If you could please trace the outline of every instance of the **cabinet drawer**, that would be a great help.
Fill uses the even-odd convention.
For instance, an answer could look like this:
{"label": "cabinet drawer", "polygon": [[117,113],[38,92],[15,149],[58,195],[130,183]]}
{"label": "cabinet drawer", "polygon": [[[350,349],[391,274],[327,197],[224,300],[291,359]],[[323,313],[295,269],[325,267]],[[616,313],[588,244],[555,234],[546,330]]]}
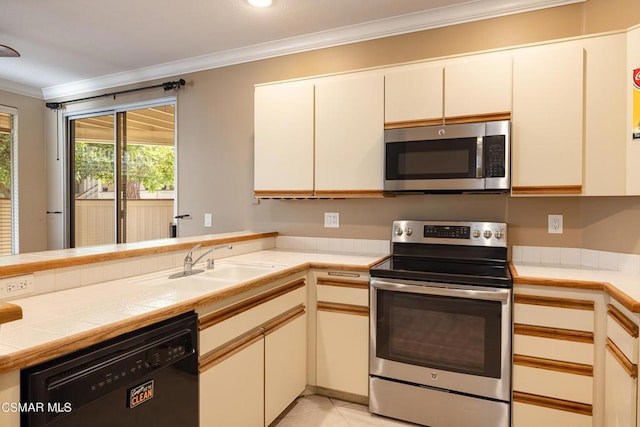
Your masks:
{"label": "cabinet drawer", "polygon": [[514,298],[514,323],[526,325],[531,325],[562,329],[593,332],[594,330],[594,302],[589,300],[561,298],[516,294]]}
{"label": "cabinet drawer", "polygon": [[518,402],[514,402],[512,407],[513,409],[513,427],[529,427],[552,426],[593,427],[592,416],[561,410],[540,406]]}
{"label": "cabinet drawer", "polygon": [[594,365],[594,352],[593,337],[591,343],[585,342],[579,342],[560,339],[555,339],[519,334],[516,326],[516,332],[514,335],[514,354],[524,355],[547,359],[578,363],[590,365]]}
{"label": "cabinet drawer", "polygon": [[306,302],[306,293],[305,280],[300,278],[261,294],[205,316],[200,319],[199,352],[201,356],[207,353],[238,336],[274,318],[284,312]]}
{"label": "cabinet drawer", "polygon": [[356,305],[361,306],[368,307],[369,303],[369,284],[367,280],[345,278],[341,277],[321,276],[317,278],[317,285],[316,292],[318,301]]}
{"label": "cabinet drawer", "polygon": [[593,404],[593,377],[590,376],[537,368],[515,364],[513,371],[513,387],[514,391],[569,401],[589,404]]}

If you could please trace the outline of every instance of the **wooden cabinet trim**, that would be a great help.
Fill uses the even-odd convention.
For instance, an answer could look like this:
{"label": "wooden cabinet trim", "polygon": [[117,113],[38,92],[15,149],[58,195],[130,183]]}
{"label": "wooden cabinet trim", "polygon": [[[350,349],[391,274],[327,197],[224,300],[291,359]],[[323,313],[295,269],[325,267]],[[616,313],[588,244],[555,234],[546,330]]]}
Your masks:
{"label": "wooden cabinet trim", "polygon": [[343,278],[331,277],[318,277],[316,283],[320,286],[330,286],[361,289],[369,289],[369,282],[360,280],[356,280]]}
{"label": "wooden cabinet trim", "polygon": [[14,304],[8,303],[0,303],[0,324],[6,323],[22,319],[22,310],[20,306]]}
{"label": "wooden cabinet trim", "polygon": [[268,321],[262,325],[263,330],[265,335],[269,335],[282,327],[292,322],[306,313],[304,304],[301,304]]}
{"label": "wooden cabinet trim", "polygon": [[405,121],[385,122],[384,129],[393,129],[414,127],[431,126],[444,125],[444,121],[443,118],[435,118],[433,119],[426,119]]}
{"label": "wooden cabinet trim", "polygon": [[370,190],[316,190],[314,194],[318,198],[380,198],[384,197],[383,189],[372,189]]}
{"label": "wooden cabinet trim", "polygon": [[302,197],[313,197],[314,195],[313,190],[280,190],[276,191],[262,190],[254,190],[254,194],[256,198],[279,198]]}
{"label": "wooden cabinet trim", "polygon": [[562,186],[512,186],[511,191],[513,195],[552,195],[575,194],[582,194],[582,185],[566,185]]}
{"label": "wooden cabinet trim", "polygon": [[204,316],[200,318],[198,327],[199,331],[209,328],[223,321],[247,311],[269,301],[305,286],[306,282],[306,278],[300,278],[276,288],[239,302],[228,307],[210,314]]}
{"label": "wooden cabinet trim", "polygon": [[513,358],[514,365],[549,370],[566,373],[585,376],[593,377],[593,366],[584,364],[569,362],[547,359],[530,356],[519,355],[515,354]]}
{"label": "wooden cabinet trim", "polygon": [[199,372],[201,373],[220,363],[224,360],[236,354],[266,336],[295,320],[306,313],[304,304],[301,304],[252,329],[204,355],[199,358]]}
{"label": "wooden cabinet trim", "polygon": [[249,331],[233,340],[202,356],[199,359],[198,367],[199,373],[203,373],[246,348],[262,339],[264,331],[262,327],[258,327]]}
{"label": "wooden cabinet trim", "polygon": [[448,125],[451,124],[455,124],[474,123],[490,121],[509,120],[511,119],[511,112],[500,112],[481,114],[474,115],[462,116],[445,117],[444,123]]}
{"label": "wooden cabinet trim", "polygon": [[625,315],[617,308],[613,305],[609,304],[607,306],[607,314],[627,332],[630,336],[634,338],[638,338],[639,334],[639,326]]}
{"label": "wooden cabinet trim", "polygon": [[594,343],[594,332],[589,332],[557,328],[520,324],[515,323],[514,326],[514,334],[561,340],[592,344]]}
{"label": "wooden cabinet trim", "polygon": [[357,305],[336,303],[319,301],[317,304],[317,310],[320,311],[333,312],[337,313],[354,315],[367,316],[369,315],[369,308],[367,307]]}
{"label": "wooden cabinet trim", "polygon": [[575,413],[583,415],[592,416],[593,414],[593,410],[592,405],[582,403],[559,399],[522,392],[514,391],[513,394],[513,401],[520,403],[544,407],[552,409]]}
{"label": "wooden cabinet trim", "polygon": [[631,378],[637,378],[638,374],[638,368],[637,364],[633,364],[611,339],[607,338],[606,348],[610,353],[627,373]]}
{"label": "wooden cabinet trim", "polygon": [[514,303],[519,304],[526,304],[562,308],[594,311],[595,305],[593,301],[587,300],[564,298],[541,296],[521,294],[514,294]]}

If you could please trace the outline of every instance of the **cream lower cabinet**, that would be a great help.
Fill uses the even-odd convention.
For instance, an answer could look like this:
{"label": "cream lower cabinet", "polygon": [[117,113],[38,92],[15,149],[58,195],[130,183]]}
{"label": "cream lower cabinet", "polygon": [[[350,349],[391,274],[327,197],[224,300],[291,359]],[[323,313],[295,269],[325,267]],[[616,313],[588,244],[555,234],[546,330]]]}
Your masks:
{"label": "cream lower cabinet", "polygon": [[264,367],[265,371],[264,389],[265,409],[265,425],[268,425],[277,418],[290,403],[305,389],[307,383],[306,370],[307,372],[306,357],[307,337],[306,330],[307,326],[306,315],[295,317],[291,322],[284,318],[282,325],[277,325],[265,331]]}
{"label": "cream lower cabinet", "polygon": [[200,312],[199,337],[200,355],[199,359],[200,381],[200,424],[207,427],[224,426],[251,427],[268,425],[298,396],[303,392],[307,383],[306,351],[307,347],[306,288],[304,277],[283,281],[270,290],[225,307],[205,308]]}
{"label": "cream lower cabinet", "polygon": [[259,426],[264,425],[264,349],[264,338],[259,334],[255,340],[245,347],[240,347],[222,359],[217,360],[212,366],[203,366],[200,376],[200,426]]}
{"label": "cream lower cabinet", "polygon": [[593,412],[595,389],[594,375],[595,353],[594,337],[595,323],[595,296],[590,294],[575,294],[549,291],[542,292],[522,286],[516,288],[514,299],[514,356],[513,379],[513,427],[558,426],[586,427],[594,425]]}
{"label": "cream lower cabinet", "polygon": [[607,309],[607,337],[605,357],[605,393],[604,397],[605,419],[605,427],[624,427],[637,425],[637,411],[638,383],[637,379],[638,369],[637,365],[638,359],[638,323],[630,318],[637,317],[627,312],[613,300]]}
{"label": "cream lower cabinet", "polygon": [[365,402],[368,395],[368,374],[369,318],[368,295],[368,275],[353,273],[358,277],[335,275],[325,272],[317,276],[316,283],[317,302],[316,331],[316,384],[324,394],[348,396],[353,400]]}

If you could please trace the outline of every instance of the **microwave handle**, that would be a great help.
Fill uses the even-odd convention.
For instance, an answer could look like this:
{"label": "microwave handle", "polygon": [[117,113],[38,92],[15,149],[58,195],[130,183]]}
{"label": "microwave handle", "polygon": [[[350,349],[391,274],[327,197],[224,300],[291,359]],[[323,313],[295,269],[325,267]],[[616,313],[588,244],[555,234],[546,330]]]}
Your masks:
{"label": "microwave handle", "polygon": [[477,139],[476,160],[476,178],[483,178],[483,137],[478,135]]}

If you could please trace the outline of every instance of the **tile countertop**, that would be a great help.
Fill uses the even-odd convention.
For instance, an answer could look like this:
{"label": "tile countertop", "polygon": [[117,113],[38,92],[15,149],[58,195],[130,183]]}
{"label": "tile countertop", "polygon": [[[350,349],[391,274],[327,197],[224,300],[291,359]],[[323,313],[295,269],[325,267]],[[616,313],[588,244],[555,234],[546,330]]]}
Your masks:
{"label": "tile countertop", "polygon": [[640,314],[640,275],[615,271],[580,268],[573,268],[557,266],[534,265],[518,263],[511,263],[510,266],[516,291],[518,284],[531,284],[535,285],[564,287],[580,289],[603,290],[632,312]]}
{"label": "tile countertop", "polygon": [[269,282],[310,268],[343,269],[367,272],[370,266],[385,258],[386,254],[368,255],[289,251],[271,249],[226,258],[217,262],[221,264],[236,262],[271,264],[276,266],[265,274],[247,281],[237,281],[216,290],[181,287],[181,279],[166,280],[170,274],[182,269],[175,269],[93,285],[19,299],[10,302],[22,308],[22,319],[3,324],[0,330],[0,374],[29,366],[171,317],[256,288]]}

